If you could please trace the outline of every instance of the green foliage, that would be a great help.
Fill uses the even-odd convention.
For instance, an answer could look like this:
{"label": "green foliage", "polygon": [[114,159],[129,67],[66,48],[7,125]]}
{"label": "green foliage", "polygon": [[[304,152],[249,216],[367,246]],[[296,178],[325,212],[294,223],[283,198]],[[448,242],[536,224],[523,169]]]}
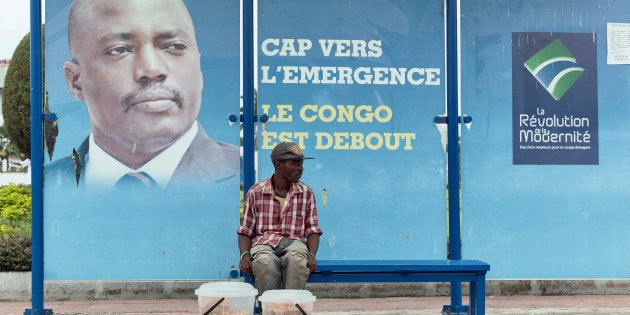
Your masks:
{"label": "green foliage", "polygon": [[[19,43],[14,52],[5,77],[4,88],[2,102],[2,113],[7,134],[9,139],[26,158],[31,158],[30,122],[30,36],[29,32]],[[48,96],[44,96],[43,110],[46,112],[47,108],[46,100]],[[44,47],[42,44],[42,54],[44,55]],[[44,29],[42,26],[42,38],[44,34]],[[44,72],[42,68],[42,77],[44,77]]]}
{"label": "green foliage", "polygon": [[31,266],[31,190],[30,185],[9,185],[0,187],[0,271],[31,271]]}
{"label": "green foliage", "polygon": [[6,74],[2,102],[2,113],[4,118],[6,130],[10,141],[15,144],[21,152],[30,158],[30,34],[27,34],[20,42],[15,50]]}
{"label": "green foliage", "polygon": [[30,235],[31,223],[31,189],[29,185],[9,185],[0,187],[0,236],[5,235],[17,234],[20,235]]}
{"label": "green foliage", "polygon": [[0,235],[0,272],[9,271],[31,271],[31,240],[30,236],[13,234],[14,235]]}

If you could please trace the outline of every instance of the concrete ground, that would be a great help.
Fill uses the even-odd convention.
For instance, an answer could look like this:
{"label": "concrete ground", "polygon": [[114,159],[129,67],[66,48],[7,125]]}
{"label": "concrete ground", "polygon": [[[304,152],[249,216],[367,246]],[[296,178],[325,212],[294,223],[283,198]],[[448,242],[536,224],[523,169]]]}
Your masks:
{"label": "concrete ground", "polygon": [[[522,295],[524,296],[486,296],[486,314],[493,315],[557,314],[576,315],[605,315],[630,314],[630,295],[604,295],[540,296]],[[434,315],[441,314],[442,306],[450,303],[450,298],[446,296],[436,297],[399,297],[377,298],[318,298],[313,305],[315,315],[342,315],[361,314],[384,315]],[[113,314],[120,315],[163,314],[199,314],[197,299],[156,299],[154,300],[95,300],[67,301],[45,301],[44,309],[52,309],[54,314],[79,315]],[[26,309],[31,309],[31,302],[0,302],[0,315],[22,315]],[[466,296],[463,301],[468,301]]]}

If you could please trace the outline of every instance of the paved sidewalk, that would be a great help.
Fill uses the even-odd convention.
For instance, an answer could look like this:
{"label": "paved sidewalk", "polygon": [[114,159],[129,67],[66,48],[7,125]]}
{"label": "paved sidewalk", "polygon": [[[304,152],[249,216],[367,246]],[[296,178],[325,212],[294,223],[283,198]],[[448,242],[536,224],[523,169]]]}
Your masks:
{"label": "paved sidewalk", "polygon": [[[557,314],[568,315],[602,315],[630,314],[630,295],[579,295],[575,296],[487,296],[486,301],[486,314],[493,315]],[[450,303],[450,297],[403,297],[381,298],[333,299],[326,298],[317,299],[314,305],[314,313],[318,315],[351,315],[358,314],[385,315],[436,315],[441,314],[442,306]],[[54,314],[79,315],[79,314],[100,315],[109,314],[114,315],[169,314],[178,315],[198,313],[197,299],[163,299],[161,300],[101,300],[79,301],[50,301],[45,303],[44,308],[53,310]],[[0,302],[0,315],[22,315],[25,309],[31,309],[30,302]],[[466,296],[463,301],[468,301]]]}

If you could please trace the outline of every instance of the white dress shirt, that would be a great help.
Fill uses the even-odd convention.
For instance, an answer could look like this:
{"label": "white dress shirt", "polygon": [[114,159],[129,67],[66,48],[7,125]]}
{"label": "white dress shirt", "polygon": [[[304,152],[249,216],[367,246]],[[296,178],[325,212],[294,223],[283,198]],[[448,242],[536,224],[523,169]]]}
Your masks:
{"label": "white dress shirt", "polygon": [[180,161],[196,135],[198,130],[198,124],[196,121],[187,132],[171,146],[167,148],[157,156],[136,170],[126,166],[111,156],[95,143],[92,133],[89,137],[89,152],[85,158],[86,162],[85,171],[85,181],[87,188],[91,189],[95,188],[98,189],[113,188],[117,181],[123,176],[129,172],[144,172],[152,177],[160,187],[166,187]]}

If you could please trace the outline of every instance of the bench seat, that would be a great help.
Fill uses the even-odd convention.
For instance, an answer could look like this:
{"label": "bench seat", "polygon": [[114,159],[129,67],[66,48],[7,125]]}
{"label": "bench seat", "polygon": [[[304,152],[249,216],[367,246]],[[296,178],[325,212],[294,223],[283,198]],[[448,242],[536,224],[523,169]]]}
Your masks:
{"label": "bench seat", "polygon": [[[490,269],[490,264],[477,260],[318,260],[316,271],[310,274],[308,283],[324,282],[322,283],[345,282],[470,282],[470,292],[469,296],[470,314],[477,315],[485,315],[485,275]],[[245,281],[254,284],[254,278],[250,275],[245,275]]]}

